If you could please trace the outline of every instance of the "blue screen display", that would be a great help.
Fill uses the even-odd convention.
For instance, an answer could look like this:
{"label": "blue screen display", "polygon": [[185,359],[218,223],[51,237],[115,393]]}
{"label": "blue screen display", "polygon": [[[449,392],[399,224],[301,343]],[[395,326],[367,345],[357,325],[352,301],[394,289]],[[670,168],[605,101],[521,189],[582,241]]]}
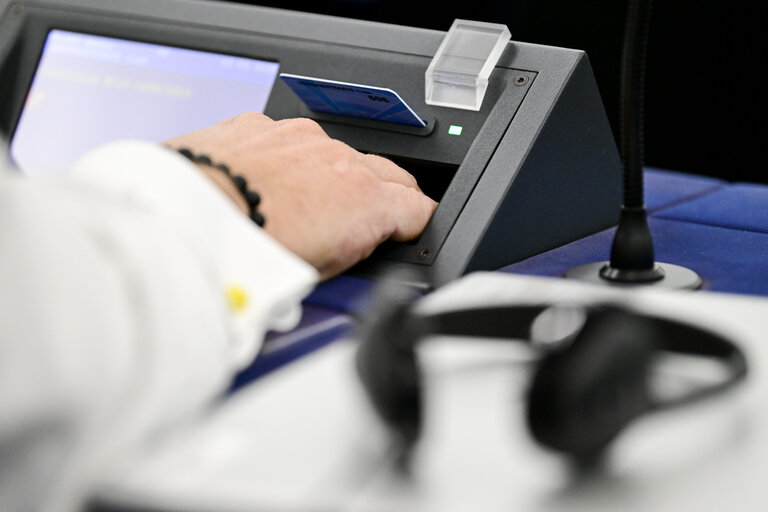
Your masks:
{"label": "blue screen display", "polygon": [[263,112],[278,72],[279,63],[214,53],[77,33],[53,30],[49,34],[10,147],[12,159],[26,175],[60,173],[86,152],[96,146],[113,140],[129,138],[160,142],[187,132],[206,127],[246,111]]}

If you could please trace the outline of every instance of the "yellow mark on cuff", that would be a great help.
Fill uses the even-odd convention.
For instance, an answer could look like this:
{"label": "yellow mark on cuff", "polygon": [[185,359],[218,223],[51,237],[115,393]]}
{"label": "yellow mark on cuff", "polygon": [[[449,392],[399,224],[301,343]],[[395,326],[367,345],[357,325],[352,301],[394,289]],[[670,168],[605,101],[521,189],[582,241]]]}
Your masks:
{"label": "yellow mark on cuff", "polygon": [[225,295],[231,310],[235,312],[239,312],[245,309],[248,303],[248,293],[244,288],[238,285],[228,285],[225,289]]}

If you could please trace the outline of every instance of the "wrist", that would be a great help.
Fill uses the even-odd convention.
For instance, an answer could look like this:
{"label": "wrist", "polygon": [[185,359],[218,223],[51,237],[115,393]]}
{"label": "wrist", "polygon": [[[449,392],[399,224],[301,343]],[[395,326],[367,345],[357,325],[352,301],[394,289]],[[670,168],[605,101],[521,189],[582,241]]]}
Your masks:
{"label": "wrist", "polygon": [[248,205],[244,198],[230,178],[218,169],[206,164],[195,163],[196,165],[205,176],[207,177],[229,197],[235,205],[244,215],[249,216],[250,213]]}
{"label": "wrist", "polygon": [[207,155],[194,153],[187,148],[182,147],[175,150],[193,163],[227,195],[244,214],[262,228],[265,223],[265,218],[258,210],[261,199],[258,193],[248,188],[248,183],[242,175],[233,175],[228,166],[220,163],[213,163]]}

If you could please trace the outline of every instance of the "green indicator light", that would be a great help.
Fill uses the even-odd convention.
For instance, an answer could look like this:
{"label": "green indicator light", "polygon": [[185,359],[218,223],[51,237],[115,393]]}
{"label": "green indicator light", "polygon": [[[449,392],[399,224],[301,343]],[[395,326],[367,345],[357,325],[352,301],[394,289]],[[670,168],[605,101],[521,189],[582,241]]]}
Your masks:
{"label": "green indicator light", "polygon": [[461,135],[463,128],[462,126],[454,125],[450,125],[448,130],[448,134],[457,136]]}

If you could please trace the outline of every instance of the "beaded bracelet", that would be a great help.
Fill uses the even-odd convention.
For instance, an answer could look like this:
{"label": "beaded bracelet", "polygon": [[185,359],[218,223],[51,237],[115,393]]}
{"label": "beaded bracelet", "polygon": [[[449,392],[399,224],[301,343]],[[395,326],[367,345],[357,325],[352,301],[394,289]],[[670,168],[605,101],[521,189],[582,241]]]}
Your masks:
{"label": "beaded bracelet", "polygon": [[258,226],[263,227],[265,223],[265,217],[257,210],[260,203],[260,195],[256,192],[248,188],[247,180],[242,175],[233,175],[228,166],[221,163],[213,163],[211,159],[205,154],[196,154],[187,148],[178,148],[177,152],[192,162],[196,164],[208,166],[219,170],[229,177],[248,205],[249,216]]}

